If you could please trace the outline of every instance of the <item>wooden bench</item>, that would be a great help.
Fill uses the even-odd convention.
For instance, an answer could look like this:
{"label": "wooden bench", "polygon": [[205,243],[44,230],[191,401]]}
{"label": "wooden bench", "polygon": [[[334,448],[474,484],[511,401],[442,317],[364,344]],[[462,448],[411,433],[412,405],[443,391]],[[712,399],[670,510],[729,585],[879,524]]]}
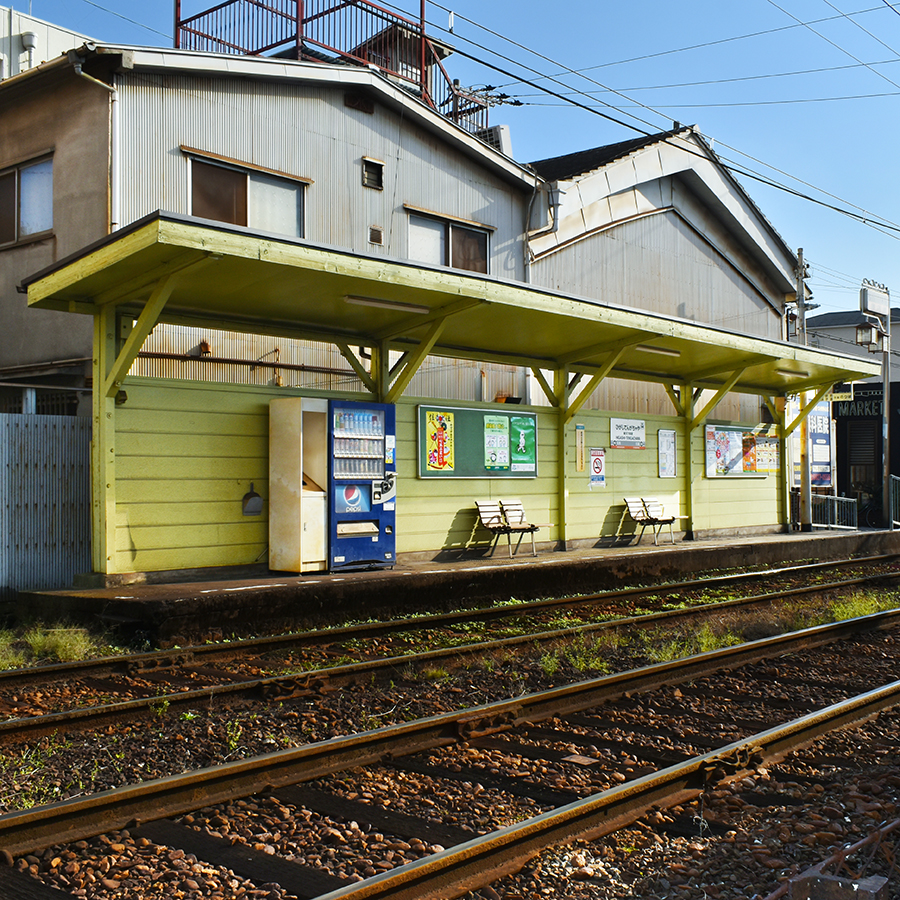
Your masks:
{"label": "wooden bench", "polygon": [[663,527],[668,525],[672,542],[674,545],[674,537],[672,525],[678,516],[667,516],[662,503],[656,498],[645,498],[625,497],[625,502],[629,514],[636,524],[641,526],[641,533],[636,544],[639,544],[647,527],[651,527],[654,535],[654,544],[658,546],[658,537]]}
{"label": "wooden bench", "polygon": [[536,556],[534,533],[542,526],[527,521],[523,505],[520,500],[501,500],[500,505],[509,530],[507,537],[511,547],[510,533],[517,533],[519,537],[516,549],[517,553],[523,537],[526,533],[531,535],[532,555]]}
{"label": "wooden bench", "polygon": [[519,535],[516,551],[517,553],[524,534],[530,533],[532,542],[532,555],[536,556],[534,534],[540,526],[527,522],[522,502],[515,500],[503,500],[497,501],[489,500],[487,501],[474,501],[478,512],[480,525],[494,535],[491,551],[492,556],[500,535],[506,534],[508,541],[509,556],[512,557],[511,535],[515,533]]}

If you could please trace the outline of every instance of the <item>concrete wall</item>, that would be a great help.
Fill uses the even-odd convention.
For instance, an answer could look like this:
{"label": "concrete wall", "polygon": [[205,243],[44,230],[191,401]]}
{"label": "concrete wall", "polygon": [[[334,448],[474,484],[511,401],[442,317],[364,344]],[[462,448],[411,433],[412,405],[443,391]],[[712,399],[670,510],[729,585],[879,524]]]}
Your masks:
{"label": "concrete wall", "polygon": [[87,357],[92,355],[92,324],[88,317],[26,308],[26,297],[15,290],[22,278],[52,264],[108,233],[108,174],[109,92],[66,70],[34,75],[0,92],[0,170],[45,155],[53,158],[53,234],[47,238],[0,249],[0,313],[4,322],[0,334],[0,366]]}

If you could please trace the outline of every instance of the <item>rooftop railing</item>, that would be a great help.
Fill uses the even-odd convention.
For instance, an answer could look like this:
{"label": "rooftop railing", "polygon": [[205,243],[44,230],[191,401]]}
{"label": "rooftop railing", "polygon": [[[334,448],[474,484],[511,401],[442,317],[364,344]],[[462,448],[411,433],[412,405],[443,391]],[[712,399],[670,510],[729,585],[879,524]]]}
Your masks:
{"label": "rooftop railing", "polygon": [[476,95],[463,90],[448,75],[441,61],[452,52],[450,47],[428,37],[425,32],[424,1],[420,21],[409,19],[367,0],[228,0],[188,17],[182,15],[182,0],[175,0],[175,47],[217,53],[270,56],[309,61],[377,67],[383,74],[468,131],[475,132],[487,127],[488,105]]}

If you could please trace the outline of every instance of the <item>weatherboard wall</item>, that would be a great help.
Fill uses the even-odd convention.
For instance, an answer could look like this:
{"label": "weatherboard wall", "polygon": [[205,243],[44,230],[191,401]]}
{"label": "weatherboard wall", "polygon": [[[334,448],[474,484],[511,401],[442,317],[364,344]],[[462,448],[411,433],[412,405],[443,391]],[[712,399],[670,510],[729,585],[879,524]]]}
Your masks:
{"label": "weatherboard wall", "polygon": [[[268,401],[290,394],[277,388],[130,377],[124,384],[128,400],[116,410],[117,507],[116,544],[112,573],[254,564],[265,559],[268,537]],[[490,536],[476,527],[475,499],[521,499],[530,519],[543,525],[538,541],[555,541],[559,538],[557,412],[545,408],[519,407],[537,416],[538,478],[418,479],[416,467],[417,399],[408,398],[397,406],[398,472],[397,553],[427,554],[489,547]],[[608,449],[610,413],[587,411],[575,420],[586,425],[586,447],[607,446],[607,479],[605,488],[589,488],[587,471],[577,471],[574,421],[567,430],[568,540],[578,545],[593,545],[634,528],[623,516],[625,495],[658,496],[672,514],[684,515],[685,489],[679,432],[678,476],[674,479],[658,478],[657,429],[678,427],[677,419],[659,416],[646,418],[647,447],[643,450]],[[695,531],[777,527],[779,519],[777,476],[755,479],[707,479],[703,473],[702,429],[696,430],[693,439]],[[262,516],[243,516],[241,501],[252,485],[265,501]],[[472,408],[507,411],[502,406],[466,404]]]}

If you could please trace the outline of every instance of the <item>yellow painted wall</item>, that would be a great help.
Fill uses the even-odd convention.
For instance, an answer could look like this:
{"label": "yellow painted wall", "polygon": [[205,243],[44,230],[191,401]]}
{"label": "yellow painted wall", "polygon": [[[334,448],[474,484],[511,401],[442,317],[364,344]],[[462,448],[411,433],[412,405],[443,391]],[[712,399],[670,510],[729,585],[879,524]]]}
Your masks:
{"label": "yellow painted wall", "polygon": [[[265,501],[268,497],[268,406],[271,399],[289,393],[275,388],[130,377],[126,382],[127,402],[116,409],[117,521],[115,564],[117,572],[126,572],[252,564],[265,560],[268,540],[267,502],[261,517],[243,517],[241,500],[252,484]],[[490,536],[476,530],[475,499],[519,498],[531,521],[554,524],[538,533],[538,540],[557,540],[558,528],[556,412],[544,408],[524,407],[538,416],[538,479],[420,479],[416,477],[416,408],[421,400],[407,399],[397,405],[398,495],[397,513],[398,553],[433,552],[488,545]],[[678,434],[678,476],[674,479],[658,478],[657,433],[660,428],[679,428],[675,417],[646,416],[646,450],[609,450],[609,412],[584,411],[568,426],[568,540],[594,542],[613,536],[623,519],[624,496],[658,496],[672,514],[684,514],[684,467],[682,439]],[[704,470],[703,429],[698,428],[693,440],[695,531],[773,526],[779,522],[779,479],[706,479]],[[589,489],[588,448],[606,447],[607,487]],[[584,472],[576,471],[575,423],[585,424],[586,467]],[[481,406],[452,400],[451,406]]]}

